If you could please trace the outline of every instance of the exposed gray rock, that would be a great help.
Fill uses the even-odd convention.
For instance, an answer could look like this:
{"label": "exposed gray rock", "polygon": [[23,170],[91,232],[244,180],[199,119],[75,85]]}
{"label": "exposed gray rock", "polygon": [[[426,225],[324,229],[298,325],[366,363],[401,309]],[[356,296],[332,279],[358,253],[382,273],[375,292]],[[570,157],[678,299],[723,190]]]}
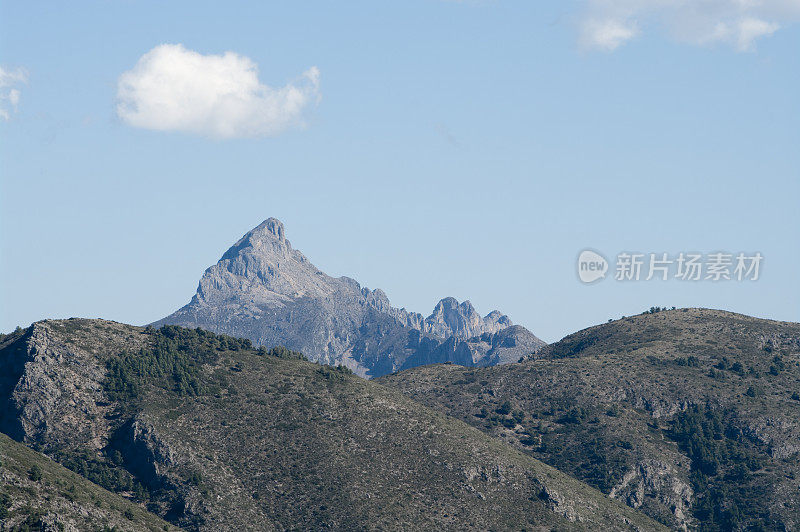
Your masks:
{"label": "exposed gray rock", "polygon": [[693,522],[690,511],[694,495],[692,488],[682,475],[672,464],[652,459],[644,459],[625,474],[621,482],[610,491],[609,497],[622,500],[628,505],[634,508],[639,509],[648,497],[658,500],[665,507],[671,509],[679,529],[686,530]]}
{"label": "exposed gray rock", "polygon": [[86,442],[91,442],[98,448],[105,424],[88,425],[74,412],[91,412],[101,418],[107,411],[100,401],[99,392],[104,374],[96,365],[86,363],[91,354],[81,351],[71,351],[61,343],[51,341],[58,332],[49,321],[34,323],[21,337],[11,339],[9,355],[0,361],[0,372],[8,381],[0,389],[0,402],[4,403],[0,414],[0,430],[24,443],[37,442],[46,449],[53,443],[69,438],[79,438]]}
{"label": "exposed gray rock", "polygon": [[442,299],[429,317],[392,307],[384,291],[361,288],[357,281],[347,277],[334,278],[319,270],[286,239],[284,226],[278,219],[270,218],[246,234],[223,255],[219,262],[206,270],[190,303],[153,325],[173,324],[189,327],[199,327],[220,333],[251,339],[255,344],[269,346],[282,345],[303,352],[312,360],[330,364],[344,364],[362,376],[373,377],[416,365],[440,362],[452,362],[469,366],[507,363],[536,352],[544,343],[521,326],[513,326],[509,318],[496,310],[481,318],[469,301],[459,302],[453,298]]}
{"label": "exposed gray rock", "polygon": [[449,297],[443,299],[437,304],[432,313],[424,322],[424,330],[434,335],[445,337],[454,336],[464,339],[468,339],[479,336],[485,333],[495,333],[511,325],[511,321],[506,316],[495,310],[483,318],[477,313],[469,300],[459,304],[455,298]]}

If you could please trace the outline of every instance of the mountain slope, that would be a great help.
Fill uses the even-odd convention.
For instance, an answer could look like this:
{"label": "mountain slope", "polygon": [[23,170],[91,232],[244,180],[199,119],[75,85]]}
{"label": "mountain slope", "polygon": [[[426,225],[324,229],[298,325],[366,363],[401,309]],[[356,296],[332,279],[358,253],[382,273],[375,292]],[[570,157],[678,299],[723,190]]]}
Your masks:
{"label": "mountain slope", "polygon": [[32,530],[63,530],[68,531],[113,529],[123,531],[144,531],[179,530],[156,516],[145,511],[139,506],[94,484],[77,474],[66,469],[40,454],[0,433],[0,530],[22,530],[26,525]]}
{"label": "mountain slope", "polygon": [[800,447],[800,324],[762,320],[726,312],[700,309],[680,309],[630,317],[583,330],[546,347],[528,362],[491,368],[469,369],[440,365],[413,369],[378,379],[383,384],[398,388],[411,397],[469,423],[590,484],[671,526],[716,530],[761,529],[772,530],[797,529],[800,525],[800,468],[797,457]]}
{"label": "mountain slope", "polygon": [[42,321],[0,343],[0,375],[12,376],[4,382],[2,430],[89,475],[96,474],[111,486],[136,493],[151,510],[190,530],[293,529],[536,529],[657,530],[658,524],[563,474],[457,420],[450,419],[377,384],[352,375],[345,369],[313,364],[287,349],[251,349],[249,341],[173,327],[143,329],[104,320]]}
{"label": "mountain slope", "polygon": [[190,303],[153,325],[175,324],[192,328],[199,327],[219,333],[248,338],[257,345],[273,346],[282,345],[304,352],[313,360],[331,364],[345,364],[360,375],[373,377],[415,365],[415,361],[454,362],[468,366],[497,364],[536,352],[544,343],[522,327],[510,328],[512,324],[508,317],[495,310],[482,318],[468,301],[460,303],[451,297],[441,300],[429,317],[392,307],[383,291],[363,288],[354,280],[346,277],[333,278],[320,271],[286,239],[283,223],[271,217],[246,234],[225,253],[217,264],[206,270]]}

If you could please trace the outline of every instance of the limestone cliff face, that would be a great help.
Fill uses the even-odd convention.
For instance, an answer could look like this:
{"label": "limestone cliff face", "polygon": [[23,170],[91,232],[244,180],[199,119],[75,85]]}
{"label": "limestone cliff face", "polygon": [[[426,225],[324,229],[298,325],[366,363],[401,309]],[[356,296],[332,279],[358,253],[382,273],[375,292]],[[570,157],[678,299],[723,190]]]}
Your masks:
{"label": "limestone cliff face", "polygon": [[278,219],[270,218],[246,234],[223,255],[219,262],[206,270],[190,303],[169,316],[155,323],[199,327],[220,333],[249,338],[256,344],[268,346],[281,345],[304,352],[310,359],[332,364],[344,364],[363,376],[374,377],[423,363],[454,362],[465,365],[489,365],[513,361],[537,351],[545,344],[521,326],[513,327],[509,318],[496,310],[482,318],[468,301],[460,303],[453,298],[442,299],[429,317],[392,307],[384,292],[361,287],[357,281],[347,277],[334,278],[319,270],[286,239],[284,226]]}
{"label": "limestone cliff face", "polygon": [[454,336],[465,339],[476,337],[486,333],[495,333],[512,325],[508,317],[498,311],[494,311],[482,318],[475,310],[468,300],[460,304],[455,298],[450,297],[440,300],[433,312],[424,322],[425,331],[438,336]]}

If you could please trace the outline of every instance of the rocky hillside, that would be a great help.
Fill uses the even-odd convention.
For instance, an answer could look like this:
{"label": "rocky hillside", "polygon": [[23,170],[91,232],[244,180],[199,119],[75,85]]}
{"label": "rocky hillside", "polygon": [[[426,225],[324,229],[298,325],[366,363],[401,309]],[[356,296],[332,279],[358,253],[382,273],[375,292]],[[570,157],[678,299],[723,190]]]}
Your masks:
{"label": "rocky hillside", "polygon": [[442,365],[416,368],[378,380],[444,413],[452,415],[585,482],[672,527],[705,530],[797,530],[800,526],[800,324],[770,321],[719,311],[699,309],[682,309],[637,315],[583,330],[541,350],[531,361],[498,367],[473,369]]}
{"label": "rocky hillside", "polygon": [[320,529],[422,530],[441,529],[478,530],[656,530],[659,524],[526,454],[463,423],[414,402],[397,391],[357,377],[344,367],[321,366],[288,349],[254,349],[249,341],[178,327],[140,328],[107,321],[76,319],[40,322],[0,340],[0,428],[15,439],[37,449],[94,482],[130,498],[170,522],[192,531]]}
{"label": "rocky hillside", "polygon": [[207,270],[202,277],[195,295],[187,305],[153,325],[174,324],[192,328],[199,327],[222,334],[248,338],[255,344],[269,347],[281,345],[304,352],[312,360],[330,364],[343,364],[362,376],[373,377],[424,363],[449,361],[468,366],[483,366],[513,361],[537,351],[544,343],[522,327],[512,328],[510,319],[496,310],[482,318],[468,301],[461,303],[452,298],[441,299],[429,317],[392,307],[383,291],[363,288],[355,280],[345,277],[333,278],[320,271],[286,239],[283,223],[271,217],[246,234],[224,254],[218,263]]}
{"label": "rocky hillside", "polygon": [[0,433],[0,530],[47,530],[73,532],[91,530],[148,531],[179,530],[178,528],[145,511],[138,505],[104,489],[4,435]]}

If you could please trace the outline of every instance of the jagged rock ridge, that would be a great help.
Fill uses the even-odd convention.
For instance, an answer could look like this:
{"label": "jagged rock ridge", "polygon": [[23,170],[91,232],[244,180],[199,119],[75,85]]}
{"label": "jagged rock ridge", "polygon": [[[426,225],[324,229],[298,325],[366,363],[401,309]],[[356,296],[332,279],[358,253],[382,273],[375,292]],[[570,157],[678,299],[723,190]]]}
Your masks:
{"label": "jagged rock ridge", "polygon": [[286,239],[284,225],[276,218],[269,218],[245,235],[228,250],[217,263],[206,270],[190,303],[153,325],[171,324],[207,329],[219,333],[248,338],[258,345],[282,345],[304,352],[313,360],[331,364],[344,364],[363,376],[373,377],[422,364],[448,361],[468,366],[483,366],[515,361],[538,350],[545,344],[522,326],[513,326],[509,318],[496,310],[481,318],[469,301],[460,302],[450,297],[441,300],[429,317],[393,307],[381,289],[370,290],[349,277],[334,278],[319,270]]}

